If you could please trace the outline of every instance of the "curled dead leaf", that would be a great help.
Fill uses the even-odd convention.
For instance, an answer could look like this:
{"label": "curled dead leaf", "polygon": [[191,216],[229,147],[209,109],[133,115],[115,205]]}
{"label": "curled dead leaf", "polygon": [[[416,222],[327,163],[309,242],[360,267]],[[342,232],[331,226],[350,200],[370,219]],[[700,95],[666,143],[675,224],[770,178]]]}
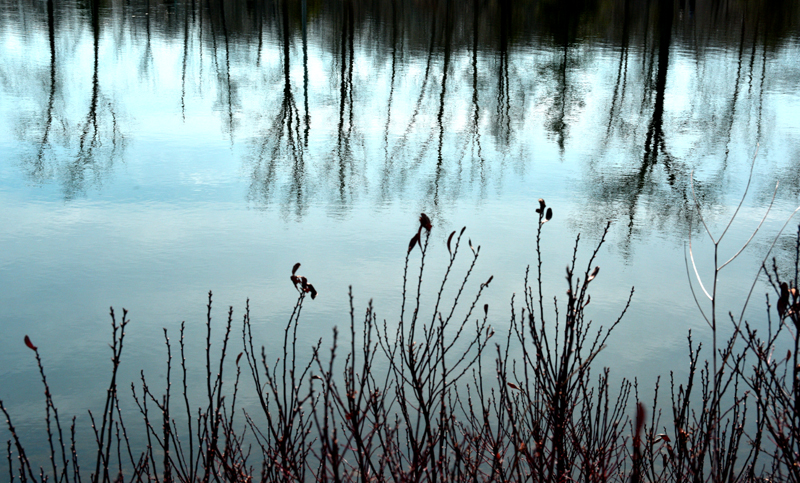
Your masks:
{"label": "curled dead leaf", "polygon": [[418,233],[410,240],[407,253],[410,253],[416,245],[417,244],[419,243],[420,237],[419,233]]}
{"label": "curled dead leaf", "polygon": [[295,275],[297,271],[301,265],[299,262],[295,264],[294,265],[292,269],[292,275]]}
{"label": "curled dead leaf", "polygon": [[592,280],[596,277],[599,272],[599,266],[596,266],[590,275],[587,280],[587,282]]}
{"label": "curled dead leaf", "polygon": [[447,242],[447,244],[448,252],[452,254],[451,246],[451,242],[455,234],[455,231],[453,231],[449,236]]}
{"label": "curled dead leaf", "polygon": [[240,360],[243,354],[243,352],[240,352],[237,357],[236,360],[236,365],[238,366]]}
{"label": "curled dead leaf", "polygon": [[430,219],[425,213],[421,213],[419,219],[420,224],[422,228],[425,228],[429,232],[432,228],[432,224]]}
{"label": "curled dead leaf", "polygon": [[38,349],[31,341],[28,335],[25,335],[24,340],[25,345],[32,350],[36,351]]}
{"label": "curled dead leaf", "polygon": [[425,230],[429,230],[432,228],[432,224],[430,219],[425,213],[421,213],[419,219],[420,225],[421,227],[427,229]]}
{"label": "curled dead leaf", "polygon": [[515,384],[510,382],[506,384],[511,388],[516,390],[520,390],[520,388]]}

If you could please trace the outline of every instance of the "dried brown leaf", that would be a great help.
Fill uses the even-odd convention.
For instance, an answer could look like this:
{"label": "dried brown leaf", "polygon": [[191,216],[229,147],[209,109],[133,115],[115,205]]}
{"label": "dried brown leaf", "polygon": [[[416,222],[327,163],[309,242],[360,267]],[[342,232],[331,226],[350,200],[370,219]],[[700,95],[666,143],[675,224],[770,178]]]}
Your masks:
{"label": "dried brown leaf", "polygon": [[432,224],[430,219],[425,213],[421,213],[419,219],[420,224],[422,228],[425,228],[429,232],[432,228]]}
{"label": "dried brown leaf", "polygon": [[418,232],[414,237],[410,240],[407,253],[410,253],[416,245],[418,242],[419,244],[420,236]]}
{"label": "dried brown leaf", "polygon": [[26,346],[31,349],[35,351],[38,349],[31,341],[28,335],[25,335],[24,340]]}

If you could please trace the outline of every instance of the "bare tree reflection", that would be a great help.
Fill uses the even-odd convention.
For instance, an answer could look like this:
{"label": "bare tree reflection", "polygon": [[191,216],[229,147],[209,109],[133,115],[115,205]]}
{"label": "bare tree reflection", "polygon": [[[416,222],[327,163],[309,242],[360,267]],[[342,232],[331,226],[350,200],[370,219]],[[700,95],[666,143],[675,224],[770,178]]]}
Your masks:
{"label": "bare tree reflection", "polygon": [[661,162],[668,186],[674,189],[677,196],[669,196],[674,204],[674,208],[685,213],[689,212],[687,205],[689,197],[686,192],[686,183],[679,177],[684,171],[679,172],[667,150],[665,136],[663,128],[664,118],[664,106],[671,45],[673,20],[673,0],[659,0],[658,29],[658,40],[656,45],[658,49],[657,68],[655,83],[655,99],[653,104],[652,113],[645,138],[643,161],[632,185],[632,194],[628,216],[628,222],[629,234],[632,233],[639,199],[647,184],[652,182],[653,172],[661,157]]}
{"label": "bare tree reflection", "polygon": [[[418,117],[427,93],[427,89],[430,77],[436,43],[437,21],[437,16],[431,16],[431,26],[429,36],[429,42],[424,74],[418,97],[404,133],[395,146],[392,155],[393,158],[397,157],[400,153],[405,150],[410,139]],[[424,153],[426,146],[430,141],[430,138],[423,143],[420,153]]]}
{"label": "bare tree reflection", "polygon": [[305,126],[304,131],[304,147],[308,149],[308,139],[310,128],[310,123],[311,119],[309,105],[309,83],[308,60],[308,36],[307,27],[308,19],[307,0],[302,0],[302,11],[301,15],[302,29],[303,66],[303,85],[304,107],[304,122]]}
{"label": "bare tree reflection", "polygon": [[[183,52],[183,56],[181,70],[181,112],[184,123],[186,120],[186,106],[185,102],[186,88],[186,79],[187,65],[189,54],[189,9],[184,8],[184,17],[183,21],[184,25]],[[194,5],[192,6],[192,12],[194,15]],[[195,4],[193,0],[191,4]]]}
{"label": "bare tree reflection", "polygon": [[[215,29],[212,22],[211,32],[213,49],[213,55],[220,88],[217,90],[218,96],[217,103],[226,114],[225,123],[226,132],[230,135],[231,143],[233,143],[234,134],[236,127],[234,111],[238,105],[237,86],[233,80],[231,74],[230,43],[228,27],[225,12],[226,2],[219,2],[218,7],[218,14],[213,16],[212,19],[216,18],[219,22],[219,27],[222,33],[222,39],[225,57],[224,62],[224,69],[220,69],[217,51],[217,42]],[[209,0],[209,11],[212,8]]]}
{"label": "bare tree reflection", "polygon": [[[280,26],[282,61],[282,98],[277,114],[269,124],[259,143],[253,164],[251,177],[250,198],[259,200],[267,206],[271,203],[280,168],[281,160],[285,153],[292,161],[288,187],[284,207],[294,207],[294,214],[299,217],[305,212],[306,187],[304,156],[304,144],[299,111],[293,94],[291,76],[291,38],[289,0],[283,0],[280,10],[281,22]],[[306,112],[305,120],[307,124],[310,118]],[[304,63],[308,61],[304,56]],[[306,133],[308,128],[306,123]]]}
{"label": "bare tree reflection", "polygon": [[509,37],[511,28],[511,6],[510,1],[500,1],[499,24],[498,68],[497,77],[497,96],[496,119],[494,123],[496,127],[496,138],[500,141],[501,145],[506,146],[510,143],[511,127],[510,111],[511,107],[508,65]]}
{"label": "bare tree reflection", "polygon": [[659,0],[659,29],[657,71],[655,85],[655,101],[653,107],[652,116],[648,128],[644,148],[644,158],[641,171],[646,171],[658,162],[659,153],[663,154],[665,167],[669,173],[667,179],[674,183],[675,174],[670,171],[669,155],[666,151],[663,128],[664,102],[669,64],[670,47],[672,35],[673,9],[671,0]]}
{"label": "bare tree reflection", "polygon": [[[693,210],[690,202],[689,171],[685,162],[675,158],[669,153],[664,128],[665,101],[670,61],[674,14],[672,0],[659,0],[657,24],[652,42],[645,41],[650,47],[644,56],[649,58],[642,66],[644,80],[642,84],[642,107],[651,106],[642,150],[638,151],[641,160],[638,167],[616,176],[591,183],[591,197],[602,207],[603,219],[608,215],[623,219],[627,228],[624,239],[620,247],[627,256],[631,254],[633,239],[644,230],[668,230],[670,226],[691,227]],[[612,126],[617,122],[616,118],[623,115],[624,94],[617,97],[621,75],[627,77],[627,29],[623,29],[623,38],[617,76],[605,140],[609,141]],[[718,195],[718,183],[701,181],[695,183],[696,194],[703,204],[712,204]],[[626,155],[635,159],[635,152]],[[601,219],[593,222],[599,226]]]}
{"label": "bare tree reflection", "polygon": [[573,52],[573,45],[578,41],[579,21],[583,15],[591,15],[596,6],[592,0],[572,0],[564,2],[544,2],[542,16],[551,20],[546,27],[556,48],[552,49],[553,61],[541,67],[541,76],[552,77],[555,82],[549,82],[547,118],[545,122],[546,129],[554,136],[562,156],[564,155],[570,128],[569,119],[576,114],[575,110],[579,110],[584,106],[583,93],[577,83],[569,75],[580,67],[580,61]]}
{"label": "bare tree reflection", "polygon": [[398,64],[398,38],[400,31],[399,25],[397,0],[391,0],[391,68],[389,94],[387,102],[386,115],[386,122],[384,128],[384,165],[381,177],[381,199],[385,201],[390,198],[390,187],[391,181],[394,176],[392,158],[389,153],[389,135],[392,117],[392,108],[395,92]]}
{"label": "bare tree reflection", "polygon": [[[78,142],[78,152],[74,161],[66,165],[65,173],[63,179],[63,190],[65,199],[71,199],[84,193],[87,186],[87,175],[91,175],[88,181],[98,186],[111,170],[121,140],[116,117],[112,104],[101,95],[99,66],[101,23],[99,8],[99,0],[91,0],[91,22],[93,57],[92,86],[89,107]],[[108,113],[110,120],[110,131],[108,140],[111,144],[111,149],[98,152],[104,146],[101,131],[103,127],[100,123],[99,116],[104,109]]]}
{"label": "bare tree reflection", "polygon": [[50,52],[50,87],[47,106],[45,126],[38,152],[36,159],[31,168],[29,176],[35,179],[42,179],[45,175],[45,162],[44,158],[46,149],[48,147],[51,130],[53,122],[54,108],[56,93],[56,50],[54,4],[53,0],[47,0],[47,7],[48,41]]}
{"label": "bare tree reflection", "polygon": [[[23,141],[28,139],[37,148],[31,156],[23,155],[21,159],[25,175],[35,183],[44,185],[53,180],[59,183],[64,198],[68,200],[84,195],[88,188],[101,186],[105,178],[111,171],[115,160],[121,156],[124,144],[113,103],[102,94],[100,74],[101,13],[98,2],[91,2],[88,6],[88,25],[91,35],[92,70],[87,109],[79,121],[70,117],[74,111],[66,94],[61,73],[69,69],[76,50],[65,49],[59,46],[60,25],[64,21],[59,15],[60,4],[50,0],[44,4],[45,8],[42,17],[45,27],[49,58],[46,80],[41,83],[47,87],[41,91],[29,89],[36,83],[26,82],[23,87],[27,96],[36,96],[40,91],[44,99],[42,108],[33,112],[34,118],[21,117],[18,122],[24,127],[21,131]],[[26,78],[33,64],[23,64],[21,78]],[[69,27],[82,30],[86,24],[79,23]]]}
{"label": "bare tree reflection", "polygon": [[352,86],[354,55],[354,20],[353,7],[351,1],[343,1],[343,9],[340,48],[341,49],[339,87],[339,111],[336,148],[338,200],[340,204],[345,204],[347,200],[347,180],[348,170],[352,175],[352,156],[351,135],[353,131],[353,84]]}
{"label": "bare tree reflection", "polygon": [[481,11],[482,6],[479,0],[474,0],[473,9],[473,29],[471,65],[472,71],[472,109],[470,131],[470,152],[472,159],[477,159],[481,193],[484,197],[487,184],[486,173],[486,163],[482,151],[480,132],[480,114],[478,80],[478,61],[479,31]]}
{"label": "bare tree reflection", "polygon": [[440,184],[444,175],[444,161],[443,151],[445,128],[444,114],[445,108],[445,102],[447,91],[447,82],[451,56],[451,43],[452,27],[451,18],[452,0],[447,0],[446,4],[444,38],[444,55],[443,59],[441,87],[438,110],[436,118],[439,133],[438,135],[437,158],[435,172],[430,193],[430,198],[433,205],[434,213],[438,212],[440,200]]}
{"label": "bare tree reflection", "polygon": [[[20,14],[17,20],[49,47],[49,59],[39,58],[37,106],[14,119],[22,140],[31,147],[22,164],[30,178],[44,182],[57,178],[67,199],[79,196],[90,186],[100,185],[124,146],[118,124],[124,108],[116,102],[114,63],[126,52],[138,79],[171,94],[175,111],[191,127],[192,103],[208,93],[233,152],[241,141],[247,144],[246,168],[250,178],[249,201],[260,208],[278,205],[285,213],[302,218],[312,200],[324,200],[346,210],[358,196],[375,196],[379,202],[390,202],[414,191],[431,210],[468,197],[485,198],[492,184],[501,193],[513,159],[515,175],[524,173],[538,147],[529,140],[542,130],[563,160],[587,157],[581,176],[587,187],[586,197],[612,207],[613,216],[626,219],[631,238],[644,219],[665,226],[688,223],[686,180],[692,168],[704,167],[698,187],[707,203],[716,200],[743,142],[752,145],[770,135],[770,64],[788,48],[799,10],[790,3],[780,3],[789,14],[783,19],[760,0],[746,6],[702,0],[609,0],[544,1],[533,4],[478,0],[461,4],[448,0],[410,3],[404,0],[207,1],[165,4],[143,0],[109,4],[93,1],[75,7],[50,1],[19,0],[35,13]],[[79,49],[61,35],[59,9],[78,12],[92,64],[79,90],[66,85]],[[174,52],[173,75],[158,76],[162,50]],[[708,140],[692,140],[686,132],[707,134]],[[673,93],[690,108],[670,105]],[[25,67],[3,66],[3,71],[24,71]],[[67,94],[80,91],[83,97],[77,102]],[[588,111],[602,120],[585,119]],[[156,84],[174,79],[174,86]],[[787,178],[789,188],[800,184]]]}
{"label": "bare tree reflection", "polygon": [[606,146],[611,136],[614,121],[619,115],[620,111],[620,107],[624,102],[627,83],[629,48],[630,24],[630,6],[631,0],[624,0],[624,8],[622,18],[621,36],[619,48],[620,54],[618,65],[616,80],[614,86],[609,113],[609,117],[606,130]]}

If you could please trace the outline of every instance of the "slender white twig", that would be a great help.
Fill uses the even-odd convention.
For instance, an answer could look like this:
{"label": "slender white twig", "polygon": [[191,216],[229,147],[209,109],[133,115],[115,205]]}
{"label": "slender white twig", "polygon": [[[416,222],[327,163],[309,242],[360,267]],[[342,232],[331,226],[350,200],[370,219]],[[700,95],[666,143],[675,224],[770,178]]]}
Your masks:
{"label": "slender white twig", "polygon": [[713,301],[712,297],[705,288],[702,282],[702,280],[697,269],[693,255],[692,245],[691,240],[691,228],[689,231],[689,254],[696,277],[700,286],[708,299]]}
{"label": "slender white twig", "polygon": [[688,259],[686,253],[687,251],[685,247],[684,253],[684,257],[687,277],[692,295],[698,309],[710,328],[711,327],[711,323],[708,318],[705,314],[701,305],[698,300],[691,281],[691,275],[689,270]]}

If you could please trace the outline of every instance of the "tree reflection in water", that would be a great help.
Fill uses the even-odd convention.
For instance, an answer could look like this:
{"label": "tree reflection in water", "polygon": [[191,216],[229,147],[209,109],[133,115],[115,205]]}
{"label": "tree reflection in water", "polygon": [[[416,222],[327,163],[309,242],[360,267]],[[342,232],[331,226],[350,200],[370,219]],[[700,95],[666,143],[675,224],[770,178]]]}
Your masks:
{"label": "tree reflection in water", "polygon": [[[769,84],[797,69],[785,62],[792,54],[799,9],[795,3],[748,2],[746,6],[693,0],[527,2],[377,1],[226,2],[215,0],[160,4],[142,0],[126,3],[90,1],[87,9],[49,1],[43,6],[24,0],[33,15],[12,12],[2,18],[4,31],[23,23],[49,47],[48,69],[32,69],[33,63],[4,63],[4,78],[23,78],[27,69],[42,78],[31,94],[23,83],[5,83],[4,96],[13,100],[32,94],[40,104],[16,114],[20,142],[36,148],[21,155],[24,171],[37,183],[59,182],[66,200],[82,195],[90,187],[99,187],[124,155],[126,142],[137,138],[129,114],[137,100],[128,98],[115,77],[119,63],[135,62],[139,88],[170,91],[163,53],[176,45],[175,80],[174,108],[182,123],[191,122],[193,95],[215,98],[213,109],[233,152],[240,153],[249,180],[248,202],[265,210],[277,205],[285,215],[301,219],[316,200],[345,211],[360,197],[372,197],[381,204],[413,192],[432,213],[461,199],[485,198],[491,187],[502,191],[506,178],[518,172],[538,172],[546,163],[561,162],[567,171],[579,166],[584,199],[595,208],[576,224],[601,227],[608,216],[625,219],[631,238],[645,218],[653,226],[684,226],[690,222],[688,171],[699,170],[697,189],[704,204],[719,202],[730,167],[745,163],[756,143],[773,141],[774,113],[764,113]],[[91,85],[76,79],[81,50],[67,47],[86,29],[91,35]],[[800,193],[800,178],[795,167],[779,171],[790,192]],[[150,106],[171,115],[173,106]],[[76,94],[88,91],[88,101]]]}
{"label": "tree reflection in water", "polygon": [[[98,1],[89,2],[88,25],[91,35],[92,64],[89,97],[84,107],[70,105],[65,93],[76,87],[63,78],[70,65],[68,56],[71,52],[62,46],[59,37],[60,25],[68,26],[68,22],[59,18],[55,3],[48,0],[45,14],[34,18],[44,22],[48,48],[49,66],[45,79],[40,83],[47,87],[40,91],[30,91],[33,84],[28,81],[29,71],[37,72],[28,65],[19,66],[24,72],[18,73],[20,81],[19,92],[13,92],[7,98],[12,99],[14,94],[28,96],[42,95],[42,107],[31,111],[32,118],[23,118],[18,121],[24,128],[19,130],[22,140],[36,146],[35,155],[23,151],[20,160],[27,177],[36,184],[45,184],[55,179],[59,182],[65,200],[69,200],[83,195],[89,187],[101,186],[105,177],[112,172],[114,163],[122,157],[124,143],[113,101],[102,93],[100,72],[101,12]],[[75,110],[84,109],[85,115],[73,117]],[[87,27],[80,22],[84,16],[78,16],[78,30]],[[85,86],[78,86],[79,90],[85,91]]]}

